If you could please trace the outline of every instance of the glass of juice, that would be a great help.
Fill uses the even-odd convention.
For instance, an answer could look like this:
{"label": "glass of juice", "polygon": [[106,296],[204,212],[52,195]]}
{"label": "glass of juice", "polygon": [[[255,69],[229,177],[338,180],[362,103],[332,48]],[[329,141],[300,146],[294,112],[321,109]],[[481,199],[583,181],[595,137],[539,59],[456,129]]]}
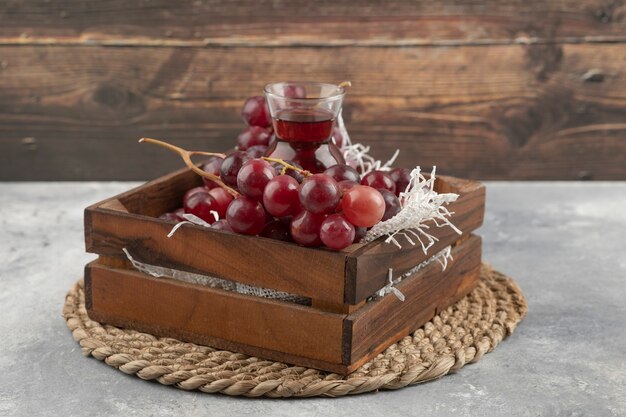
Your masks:
{"label": "glass of juice", "polygon": [[313,82],[281,82],[267,85],[264,90],[271,115],[274,129],[277,139],[273,146],[268,149],[266,156],[293,161],[312,173],[322,172],[330,166],[345,163],[341,152],[331,141],[332,131],[341,109],[343,98],[346,92],[344,88],[337,85]]}

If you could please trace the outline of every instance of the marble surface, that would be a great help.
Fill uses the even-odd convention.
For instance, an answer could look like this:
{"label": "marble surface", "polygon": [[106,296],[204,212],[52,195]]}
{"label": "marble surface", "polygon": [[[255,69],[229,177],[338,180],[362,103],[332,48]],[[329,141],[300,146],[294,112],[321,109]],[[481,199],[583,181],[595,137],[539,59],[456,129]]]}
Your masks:
{"label": "marble surface", "polygon": [[483,229],[485,259],[517,280],[529,300],[529,314],[514,334],[482,360],[440,380],[399,390],[335,399],[278,400],[237,398],[183,391],[128,376],[92,358],[84,358],[60,315],[65,292],[82,273],[83,265],[95,256],[84,253],[82,213],[85,206],[131,187],[131,183],[0,183],[0,306],[0,416],[163,416],[174,415],[231,416],[319,416],[412,415],[459,416],[626,416],[626,183],[488,183],[488,208]]}

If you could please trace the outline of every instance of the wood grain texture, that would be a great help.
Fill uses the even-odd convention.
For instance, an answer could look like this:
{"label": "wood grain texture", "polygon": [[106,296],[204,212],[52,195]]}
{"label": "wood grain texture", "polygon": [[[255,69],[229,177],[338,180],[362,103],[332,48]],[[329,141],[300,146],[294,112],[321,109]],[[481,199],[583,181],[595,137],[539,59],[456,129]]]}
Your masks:
{"label": "wood grain texture", "polygon": [[[324,312],[290,303],[276,301],[168,280],[155,278],[130,270],[117,269],[99,265],[95,262],[87,265],[85,274],[88,312],[91,318],[110,324],[152,332],[160,336],[176,337],[221,348],[233,348],[253,355],[259,352],[249,350],[252,346],[265,350],[306,357],[312,360],[341,364],[343,316]],[[272,354],[273,358],[279,360],[285,359]]]}
{"label": "wood grain texture", "polygon": [[266,47],[201,48],[161,47],[66,47],[2,46],[0,55],[0,180],[150,179],[181,166],[180,160],[160,149],[139,146],[135,141],[142,136],[165,138],[185,147],[219,151],[228,149],[243,126],[239,112],[244,97],[260,93],[263,83],[283,79],[304,78],[331,81],[351,79],[354,85],[344,104],[346,121],[354,140],[372,145],[374,155],[385,159],[397,148],[403,150],[397,165],[438,165],[442,174],[490,179],[626,179],[626,78],[623,68],[626,46],[622,44],[548,44],[445,47],[362,48]]}
{"label": "wood grain texture", "polygon": [[47,43],[54,44],[171,45],[185,46],[222,45],[321,45],[391,45],[395,46],[440,44],[447,45],[517,42],[570,41],[603,41],[621,39],[626,35],[624,6],[621,1],[587,0],[578,1],[556,0],[548,2],[539,0],[443,1],[434,4],[428,1],[378,1],[361,0],[353,2],[290,0],[263,2],[249,0],[223,1],[214,0],[169,2],[165,0],[141,1],[116,0],[96,3],[82,0],[69,3],[28,0],[8,0],[0,4],[0,42],[19,44]]}
{"label": "wood grain texture", "polygon": [[442,273],[440,264],[432,263],[411,277],[402,281],[396,286],[407,298],[401,303],[396,297],[388,296],[367,305],[353,314],[347,317],[351,345],[349,362],[357,365],[379,353],[392,343],[420,327],[429,320],[438,312],[460,299],[472,290],[480,278],[481,252],[481,239],[477,236],[473,236],[453,249],[453,259]]}
{"label": "wood grain texture", "polygon": [[479,277],[481,254],[480,238],[473,236],[453,249],[454,259],[443,273],[438,265],[431,264],[397,285],[407,298],[403,303],[391,295],[376,301],[371,301],[349,315],[324,312],[314,308],[301,306],[291,303],[254,297],[180,282],[168,279],[157,279],[119,265],[94,261],[86,266],[85,275],[86,305],[90,318],[100,322],[147,332],[158,336],[173,337],[183,340],[299,365],[310,366],[342,374],[348,374],[393,343],[425,323],[438,311],[452,304],[473,289]]}

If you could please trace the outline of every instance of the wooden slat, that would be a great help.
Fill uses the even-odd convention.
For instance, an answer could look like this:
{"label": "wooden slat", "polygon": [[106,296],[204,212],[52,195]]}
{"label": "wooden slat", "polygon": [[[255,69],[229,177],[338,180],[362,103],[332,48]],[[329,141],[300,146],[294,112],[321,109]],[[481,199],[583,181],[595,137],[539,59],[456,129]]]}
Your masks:
{"label": "wooden slat", "polygon": [[[183,165],[176,157],[160,150],[135,143],[142,136],[166,138],[186,147],[219,151],[230,148],[243,125],[238,112],[245,96],[260,93],[263,84],[272,80],[304,78],[332,81],[351,79],[354,85],[346,100],[345,117],[353,139],[372,145],[374,155],[385,159],[397,148],[402,150],[398,165],[438,165],[441,173],[465,177],[509,179],[626,179],[626,79],[619,57],[626,56],[626,44],[568,45],[552,44],[448,48],[432,47],[378,48],[263,48],[202,48],[0,47],[0,180],[139,179],[153,178]],[[588,72],[595,69],[600,76],[589,77]]]}
{"label": "wooden slat", "polygon": [[297,295],[321,300],[330,310],[343,311],[344,289],[345,254],[328,250],[307,248],[270,239],[221,232],[194,225],[184,225],[170,238],[166,237],[173,225],[158,219],[140,215],[89,207],[85,212],[86,251],[106,256],[125,257],[121,249],[126,248],[135,259],[151,264],[223,278],[259,287],[282,291]]}
{"label": "wooden slat", "polygon": [[575,41],[582,39],[603,40],[621,39],[626,33],[623,10],[616,4],[600,0],[567,1],[515,0],[476,2],[461,2],[450,0],[433,3],[426,0],[382,2],[367,0],[353,2],[290,0],[266,2],[243,0],[225,2],[216,0],[202,1],[187,0],[174,2],[155,0],[148,2],[117,0],[96,3],[84,0],[74,1],[70,4],[30,0],[10,1],[0,3],[0,42],[29,43],[37,42],[95,44],[106,42],[116,45],[251,45],[334,45],[353,44],[360,45],[465,44],[511,42],[517,39],[541,41],[559,39]]}
{"label": "wooden slat", "polygon": [[121,270],[99,265],[94,262],[86,267],[85,281],[88,313],[92,319],[119,326],[150,332],[158,336],[173,337],[226,349],[232,349],[253,355],[265,355],[276,360],[290,361],[295,355],[308,357],[313,365],[319,361],[341,365],[343,321],[344,315],[327,313],[285,302],[281,302],[163,279],[158,279],[130,270]]}
{"label": "wooden slat", "polygon": [[441,273],[441,266],[436,263],[430,264],[412,277],[404,280],[396,286],[406,297],[404,303],[391,295],[369,304],[346,318],[346,325],[352,341],[349,360],[343,359],[347,363],[352,363],[352,368],[357,367],[377,354],[394,342],[420,327],[442,309],[450,305],[470,292],[476,284],[480,275],[481,253],[481,238],[473,235],[469,240],[453,249],[452,255],[454,260],[449,263],[445,271]]}
{"label": "wooden slat", "polygon": [[[348,258],[347,269],[346,302],[354,304],[370,296],[387,283],[388,268],[393,268],[394,276],[400,276],[414,267],[461,238],[452,228],[446,226],[440,228],[431,223],[428,232],[438,240],[425,254],[421,246],[417,240],[413,246],[401,236],[398,240],[403,249],[398,249],[396,245],[380,241],[374,242],[351,253]],[[450,217],[452,223],[466,235],[468,235],[483,224],[485,205],[485,187],[478,182],[446,177],[438,177],[436,183],[438,191],[443,193],[450,192],[458,193],[459,197],[456,201],[448,205],[448,209],[455,214]]]}

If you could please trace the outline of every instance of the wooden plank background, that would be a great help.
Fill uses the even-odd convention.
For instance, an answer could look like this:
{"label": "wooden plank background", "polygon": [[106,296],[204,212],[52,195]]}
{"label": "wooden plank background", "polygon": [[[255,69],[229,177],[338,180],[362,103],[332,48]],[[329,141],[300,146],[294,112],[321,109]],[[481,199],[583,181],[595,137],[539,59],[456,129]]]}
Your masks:
{"label": "wooden plank background", "polygon": [[140,136],[164,138],[189,148],[215,150],[229,149],[243,124],[238,113],[244,97],[260,93],[264,83],[288,79],[306,79],[336,82],[348,79],[354,83],[344,106],[347,125],[354,139],[372,146],[374,154],[382,159],[401,148],[400,165],[438,165],[441,173],[485,179],[626,179],[626,7],[623,1],[585,0],[393,1],[356,0],[349,2],[292,0],[179,1],[155,0],[70,1],[6,0],[0,2],[0,180],[61,180],[148,179],[182,166],[179,160],[161,150],[136,144]]}

